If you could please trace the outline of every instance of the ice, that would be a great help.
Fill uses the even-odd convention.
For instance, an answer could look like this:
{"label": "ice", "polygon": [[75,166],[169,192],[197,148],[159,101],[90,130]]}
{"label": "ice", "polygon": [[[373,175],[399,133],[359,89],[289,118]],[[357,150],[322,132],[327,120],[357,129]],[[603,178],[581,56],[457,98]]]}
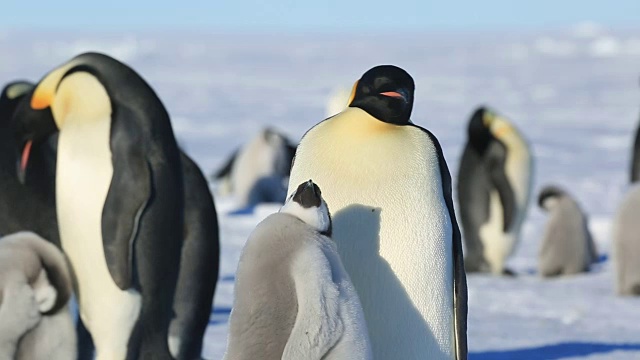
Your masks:
{"label": "ice", "polygon": [[[301,35],[186,33],[162,33],[120,34],[5,32],[0,36],[0,82],[23,78],[37,81],[44,73],[81,50],[103,50],[130,64],[155,88],[172,117],[177,138],[207,174],[213,172],[238,147],[266,125],[274,126],[296,141],[312,126],[324,118],[325,104],[333,89],[351,85],[362,73],[374,65],[392,63],[403,67],[415,77],[416,91],[413,121],[431,130],[439,139],[454,180],[465,137],[467,119],[477,105],[487,104],[510,119],[530,139],[535,155],[534,200],[543,185],[552,183],[565,187],[585,209],[599,250],[604,259],[592,273],[547,281],[536,276],[536,258],[546,216],[532,203],[523,230],[522,242],[508,265],[521,275],[515,278],[497,278],[484,275],[469,275],[469,343],[471,360],[530,359],[640,359],[640,299],[614,296],[611,257],[611,219],[626,190],[632,143],[639,115],[638,62],[640,31],[615,31],[588,23],[571,29],[537,33],[448,33],[364,35]],[[226,345],[227,320],[232,303],[234,275],[243,244],[258,221],[280,208],[275,203],[258,207],[252,215],[228,216],[236,208],[232,198],[215,197],[220,220],[222,249],[220,277],[203,353],[206,358],[220,359]]]}

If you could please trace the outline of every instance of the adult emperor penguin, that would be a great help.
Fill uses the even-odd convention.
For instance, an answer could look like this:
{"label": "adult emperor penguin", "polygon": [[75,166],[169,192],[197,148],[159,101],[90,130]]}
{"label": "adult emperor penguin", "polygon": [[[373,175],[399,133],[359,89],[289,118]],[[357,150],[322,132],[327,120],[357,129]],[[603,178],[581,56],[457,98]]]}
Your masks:
{"label": "adult emperor penguin", "polygon": [[613,228],[613,251],[616,274],[615,283],[616,292],[620,295],[627,295],[640,296],[640,263],[638,259],[640,256],[640,224],[638,221],[638,214],[640,211],[640,185],[634,184],[627,192],[618,210],[614,217]]}
{"label": "adult emperor penguin", "polygon": [[332,229],[329,211],[317,185],[309,180],[299,185],[279,213],[270,215],[257,226],[250,236],[242,252],[238,266],[233,309],[230,316],[228,346],[224,360],[276,359],[295,360],[300,359],[345,359],[362,360],[373,359],[363,313],[357,294],[342,264],[334,243],[330,238]]}
{"label": "adult emperor penguin", "polygon": [[[168,116],[161,102],[144,80],[127,66],[105,55],[94,53],[87,53],[78,56],[46,75],[37,86],[30,100],[32,109],[51,109],[59,134],[56,171],[56,204],[62,247],[70,262],[76,278],[80,315],[95,342],[97,359],[145,358],[171,359],[167,340],[178,271],[183,234],[183,192],[180,156]],[[26,122],[19,131],[22,147],[22,172],[28,166],[29,154],[33,142],[37,142],[54,129],[40,121]]]}
{"label": "adult emperor penguin", "polygon": [[[31,152],[31,162],[34,169],[20,182],[16,174],[16,163],[15,126],[12,120],[15,113],[27,103],[27,98],[36,84],[24,81],[14,81],[5,86],[0,97],[0,234],[7,234],[27,230],[33,231],[55,244],[60,246],[55,210],[54,178],[55,174],[55,154],[50,151],[57,140],[56,135],[52,136],[39,148]],[[53,121],[49,110],[41,110],[38,114]]]}
{"label": "adult emperor penguin", "polygon": [[450,174],[439,143],[433,134],[410,121],[414,95],[414,82],[409,74],[397,66],[383,65],[368,70],[354,85],[348,107],[340,113],[317,124],[304,135],[296,153],[289,183],[289,194],[303,181],[312,178],[326,195],[325,199],[333,214],[333,234],[341,257],[361,300],[375,356],[379,359],[466,359],[467,290],[460,235],[452,203]]}
{"label": "adult emperor penguin", "polygon": [[[221,181],[220,195],[233,194],[242,206],[251,205],[251,191],[261,179],[278,177],[283,178],[287,177],[290,171],[291,161],[296,149],[283,134],[271,128],[264,128],[246,144],[234,152],[226,162],[213,177]],[[284,194],[282,201],[286,200],[286,194]]]}
{"label": "adult emperor penguin", "polygon": [[468,272],[489,271],[495,274],[511,273],[505,267],[506,260],[512,253],[519,239],[520,230],[525,216],[530,197],[532,183],[533,159],[528,143],[521,134],[507,119],[484,107],[480,107],[473,113],[468,126],[468,141],[464,149],[459,168],[457,189],[459,203],[460,215],[466,248],[465,263]]}
{"label": "adult emperor penguin", "polygon": [[587,218],[577,202],[565,191],[555,186],[546,186],[539,194],[538,201],[539,207],[549,213],[549,218],[544,233],[539,254],[539,273],[545,277],[575,274],[587,271],[592,263],[597,260],[596,248],[588,228]]}
{"label": "adult emperor penguin", "polygon": [[[181,257],[179,277],[174,300],[175,315],[169,329],[169,347],[173,356],[178,360],[199,358],[201,352],[204,333],[207,326],[219,268],[219,233],[216,210],[207,182],[199,167],[185,152],[181,150],[181,162],[184,186],[184,240]],[[57,150],[57,132],[44,144],[33,144],[31,148],[25,187],[20,185],[15,174],[15,158],[3,162],[3,169],[14,174],[7,174],[6,180],[17,184],[7,189],[16,191],[1,198],[6,201],[15,197],[16,201],[8,206],[14,208],[21,204],[29,204],[31,211],[21,215],[16,211],[7,211],[0,220],[0,224],[7,223],[7,219],[15,219],[9,224],[18,224],[20,229],[26,228],[37,229],[43,232],[55,232],[55,243],[60,246],[55,211],[54,195],[55,161]],[[55,129],[55,123],[50,110],[36,110],[30,109],[30,97],[22,99],[14,112],[12,125],[7,133],[7,143],[13,142],[14,127],[29,127],[29,122],[38,121],[41,125],[49,121],[51,129]],[[80,320],[79,324],[79,349],[80,359],[93,359],[93,344]],[[36,210],[30,202],[38,190],[44,198],[52,200]],[[47,185],[44,189],[40,187],[33,189],[32,179],[37,176],[39,181]],[[0,112],[7,107],[0,105]],[[37,161],[40,157],[47,161]],[[15,151],[8,148],[7,153]]]}

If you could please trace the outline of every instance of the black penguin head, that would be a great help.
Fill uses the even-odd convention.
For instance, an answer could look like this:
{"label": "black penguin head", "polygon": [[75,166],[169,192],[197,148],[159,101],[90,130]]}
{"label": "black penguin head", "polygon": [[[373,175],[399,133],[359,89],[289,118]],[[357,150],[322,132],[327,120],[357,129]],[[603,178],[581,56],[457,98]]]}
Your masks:
{"label": "black penguin head", "polygon": [[34,151],[34,148],[41,147],[47,152],[52,153],[55,158],[55,150],[57,143],[55,136],[57,133],[57,128],[50,108],[35,110],[31,108],[29,101],[31,94],[18,103],[12,118],[14,136],[17,146],[16,150],[17,162],[17,176],[20,182],[25,183],[26,173],[29,166],[29,160]]}
{"label": "black penguin head", "polygon": [[474,111],[469,122],[468,129],[468,136],[470,145],[480,154],[484,154],[491,141],[495,139],[491,132],[490,127],[491,120],[495,116],[492,111],[485,107],[482,106]]}
{"label": "black penguin head", "polygon": [[549,185],[544,188],[540,191],[538,198],[538,204],[540,208],[546,210],[550,210],[552,206],[552,200],[558,200],[560,197],[565,195],[565,191],[558,187],[553,185]]}
{"label": "black penguin head", "polygon": [[324,235],[331,236],[332,227],[330,214],[326,202],[323,200],[320,189],[311,179],[298,186],[296,190],[289,198],[280,211],[281,212],[290,214],[298,218],[314,228]]}
{"label": "black penguin head", "polygon": [[310,180],[299,185],[293,195],[292,200],[297,203],[301,206],[306,209],[314,207],[319,208],[322,203],[321,191],[319,187],[311,180]]}
{"label": "black penguin head", "polygon": [[[47,139],[51,132],[55,131],[55,125],[50,110],[30,110],[29,104],[29,100],[33,92],[35,84],[25,81],[16,81],[5,86],[0,97],[0,124],[5,130],[9,132],[8,136],[13,136],[11,147],[15,147],[17,162],[17,175],[20,182],[24,183],[26,173],[27,161],[31,152],[33,140],[41,141]],[[40,126],[31,126],[30,123],[41,124]]]}
{"label": "black penguin head", "polygon": [[25,81],[16,81],[8,84],[4,87],[0,96],[0,122],[3,126],[9,124],[17,107],[21,100],[31,92],[35,85],[32,83]]}
{"label": "black penguin head", "polygon": [[358,107],[377,119],[384,122],[397,125],[404,125],[409,124],[414,100],[414,93],[415,87],[413,78],[407,72],[400,68],[392,65],[381,65],[368,70],[354,85],[349,103],[349,107]]}

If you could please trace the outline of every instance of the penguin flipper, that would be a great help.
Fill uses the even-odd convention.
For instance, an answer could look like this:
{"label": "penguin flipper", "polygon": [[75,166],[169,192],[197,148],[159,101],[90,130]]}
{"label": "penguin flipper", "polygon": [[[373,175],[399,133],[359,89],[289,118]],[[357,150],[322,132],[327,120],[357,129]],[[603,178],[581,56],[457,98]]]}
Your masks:
{"label": "penguin flipper", "polygon": [[133,263],[134,245],[142,218],[153,191],[151,167],[144,154],[137,139],[131,135],[135,130],[125,121],[115,121],[112,126],[129,127],[112,132],[111,140],[112,160],[114,165],[112,179],[102,212],[102,237],[106,263],[112,278],[118,287],[123,290],[131,288],[134,282]]}
{"label": "penguin flipper", "polygon": [[506,170],[506,156],[507,158],[506,148],[500,143],[495,143],[488,148],[487,157],[487,164],[489,171],[489,177],[491,182],[497,191],[499,196],[503,211],[503,231],[507,233],[515,219],[516,203],[514,191],[507,177]]}
{"label": "penguin flipper", "polygon": [[307,246],[297,254],[291,269],[297,296],[298,309],[296,319],[283,353],[282,359],[321,359],[338,341],[343,336],[344,326],[340,316],[340,295],[338,287],[333,281],[331,265],[322,250],[315,246]]}
{"label": "penguin flipper", "polygon": [[504,167],[500,166],[493,166],[490,171],[490,178],[495,187],[498,192],[503,211],[503,231],[507,232],[511,227],[515,217],[514,212],[516,211],[515,196],[514,192],[505,173]]}

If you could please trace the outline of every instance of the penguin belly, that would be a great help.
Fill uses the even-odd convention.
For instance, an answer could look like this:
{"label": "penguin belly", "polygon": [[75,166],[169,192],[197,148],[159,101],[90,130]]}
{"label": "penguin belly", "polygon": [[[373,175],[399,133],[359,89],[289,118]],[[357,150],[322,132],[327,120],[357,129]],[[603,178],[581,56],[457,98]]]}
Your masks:
{"label": "penguin belly", "polygon": [[113,171],[110,147],[110,130],[111,120],[109,116],[96,122],[86,123],[69,116],[59,138],[56,183],[57,208],[62,247],[71,264],[77,280],[80,316],[91,334],[96,346],[96,359],[126,359],[128,341],[141,309],[141,295],[135,290],[121,290],[114,282],[108,270],[104,252],[101,226],[103,206],[109,189]]}
{"label": "penguin belly", "polygon": [[[361,300],[372,344],[374,356],[378,359],[454,359],[454,336],[452,226],[444,199],[436,150],[422,130],[408,126],[373,134],[355,130],[362,121],[377,121],[359,109],[350,108],[346,111],[357,120],[352,125],[347,118],[334,123],[335,118],[323,122],[307,133],[298,149],[289,184],[290,192],[299,183],[311,179],[322,189],[324,197],[333,216],[333,237],[337,244],[340,256]],[[345,126],[353,126],[354,130],[339,128]],[[340,129],[339,133],[332,133],[332,128]]]}
{"label": "penguin belly", "polygon": [[479,236],[483,245],[483,254],[491,269],[491,272],[495,274],[502,274],[507,257],[511,254],[515,245],[515,237],[512,232],[504,233],[503,209],[498,192],[495,189],[490,191],[489,200],[489,220],[479,228]]}

